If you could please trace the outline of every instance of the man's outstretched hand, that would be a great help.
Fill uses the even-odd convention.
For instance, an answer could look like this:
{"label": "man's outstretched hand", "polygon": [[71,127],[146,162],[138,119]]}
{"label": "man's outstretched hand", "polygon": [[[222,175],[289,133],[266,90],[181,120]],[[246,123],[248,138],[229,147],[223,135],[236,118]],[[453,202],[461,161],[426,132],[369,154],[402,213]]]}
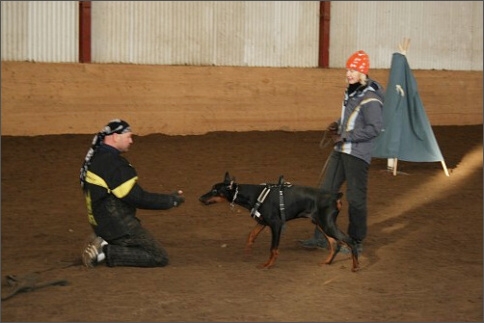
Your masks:
{"label": "man's outstretched hand", "polygon": [[176,207],[177,207],[185,201],[185,197],[183,195],[183,191],[179,190],[172,194],[173,200],[173,206]]}

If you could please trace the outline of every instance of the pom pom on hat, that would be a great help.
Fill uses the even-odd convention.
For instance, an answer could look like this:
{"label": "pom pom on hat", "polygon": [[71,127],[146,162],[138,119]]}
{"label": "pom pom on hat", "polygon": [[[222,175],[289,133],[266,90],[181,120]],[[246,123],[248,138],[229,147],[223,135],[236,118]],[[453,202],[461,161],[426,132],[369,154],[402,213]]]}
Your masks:
{"label": "pom pom on hat", "polygon": [[368,73],[370,65],[369,58],[368,54],[362,50],[359,50],[351,55],[348,59],[346,64],[346,68],[348,69],[355,70],[361,73],[366,74]]}

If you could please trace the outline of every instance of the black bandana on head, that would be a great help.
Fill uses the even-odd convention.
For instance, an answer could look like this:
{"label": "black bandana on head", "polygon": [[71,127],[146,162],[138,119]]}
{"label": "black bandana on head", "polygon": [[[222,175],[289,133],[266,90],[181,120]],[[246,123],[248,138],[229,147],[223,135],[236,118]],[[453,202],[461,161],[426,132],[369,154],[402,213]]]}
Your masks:
{"label": "black bandana on head", "polygon": [[94,137],[92,141],[91,146],[86,156],[82,167],[80,171],[80,180],[81,188],[84,188],[85,179],[90,163],[91,159],[98,148],[104,140],[107,135],[110,135],[115,133],[120,134],[131,132],[130,126],[127,122],[120,119],[113,119],[98,133]]}

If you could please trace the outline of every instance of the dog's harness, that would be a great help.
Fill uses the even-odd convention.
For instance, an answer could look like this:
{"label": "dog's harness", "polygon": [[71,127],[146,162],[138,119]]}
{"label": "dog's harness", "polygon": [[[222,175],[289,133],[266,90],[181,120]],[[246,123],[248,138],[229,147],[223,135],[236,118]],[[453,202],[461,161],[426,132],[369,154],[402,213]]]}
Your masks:
{"label": "dog's harness", "polygon": [[[284,188],[292,186],[292,184],[284,181],[283,176],[280,176],[278,184],[265,184],[265,187],[259,195],[256,203],[252,209],[250,213],[253,218],[259,218],[261,215],[258,210],[260,207],[262,205],[272,189],[278,187],[279,189],[279,203],[281,218],[284,224],[285,222],[285,209],[284,196],[283,192]],[[235,196],[234,199],[235,201]]]}
{"label": "dog's harness", "polygon": [[235,204],[235,201],[237,197],[238,193],[238,185],[235,184],[234,181],[231,181],[229,187],[230,189],[233,188],[234,183],[235,185],[235,192],[232,200],[230,204],[231,208],[233,208]]}

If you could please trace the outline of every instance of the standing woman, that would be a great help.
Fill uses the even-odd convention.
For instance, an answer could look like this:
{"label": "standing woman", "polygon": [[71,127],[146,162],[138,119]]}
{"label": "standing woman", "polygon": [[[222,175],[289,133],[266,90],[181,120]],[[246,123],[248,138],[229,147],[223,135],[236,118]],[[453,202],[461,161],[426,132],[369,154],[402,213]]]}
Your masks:
{"label": "standing woman", "polygon": [[[340,118],[329,125],[327,129],[334,145],[333,150],[330,154],[320,188],[327,191],[338,192],[346,181],[346,198],[348,202],[349,223],[347,234],[357,243],[358,252],[361,253],[363,249],[362,243],[367,235],[367,196],[368,174],[374,140],[381,132],[383,120],[382,110],[384,95],[382,86],[368,76],[370,64],[369,57],[364,51],[360,50],[350,56],[346,64],[346,76],[347,86],[344,95]],[[301,241],[303,247],[307,248],[326,247],[327,243],[323,234],[316,228],[313,238]],[[341,251],[348,252],[347,248],[342,248]]]}

